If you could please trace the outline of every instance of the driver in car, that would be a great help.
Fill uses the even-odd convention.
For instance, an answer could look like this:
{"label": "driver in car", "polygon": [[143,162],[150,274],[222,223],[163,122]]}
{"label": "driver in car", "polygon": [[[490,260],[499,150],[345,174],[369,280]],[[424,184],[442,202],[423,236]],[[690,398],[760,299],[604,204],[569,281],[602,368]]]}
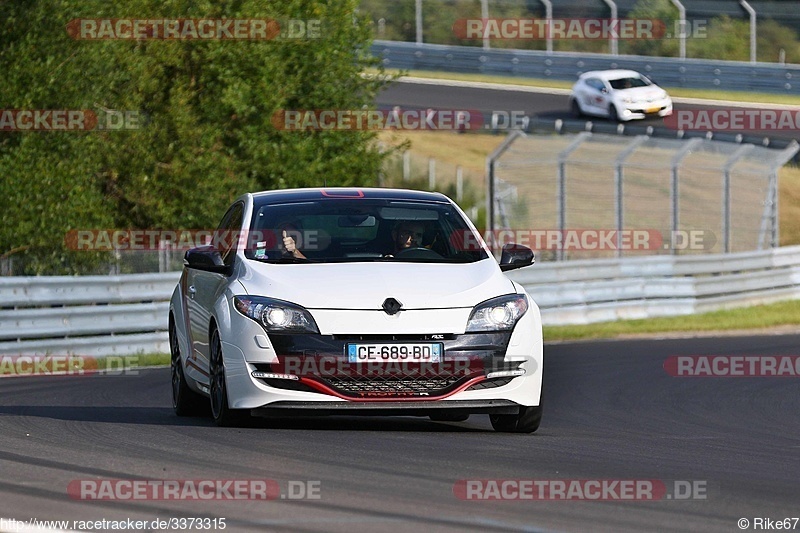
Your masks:
{"label": "driver in car", "polygon": [[394,244],[394,255],[404,250],[422,247],[422,242],[425,229],[423,223],[415,221],[404,221],[397,224],[392,231],[392,237]]}

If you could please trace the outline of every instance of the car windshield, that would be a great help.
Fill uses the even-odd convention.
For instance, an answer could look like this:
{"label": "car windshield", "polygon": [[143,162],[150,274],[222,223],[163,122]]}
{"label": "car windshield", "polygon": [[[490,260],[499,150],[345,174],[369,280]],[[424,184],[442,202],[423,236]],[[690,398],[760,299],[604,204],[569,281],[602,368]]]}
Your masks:
{"label": "car windshield", "polygon": [[618,90],[622,90],[631,88],[642,87],[652,85],[647,79],[640,77],[626,77],[613,80],[609,80],[609,83],[613,89]]}
{"label": "car windshield", "polygon": [[248,259],[272,263],[318,263],[380,261],[401,261],[435,263],[469,263],[485,259],[489,257],[482,247],[480,237],[472,230],[459,212],[447,203],[418,201],[366,199],[325,199],[321,200],[274,204],[255,202],[245,254]]}

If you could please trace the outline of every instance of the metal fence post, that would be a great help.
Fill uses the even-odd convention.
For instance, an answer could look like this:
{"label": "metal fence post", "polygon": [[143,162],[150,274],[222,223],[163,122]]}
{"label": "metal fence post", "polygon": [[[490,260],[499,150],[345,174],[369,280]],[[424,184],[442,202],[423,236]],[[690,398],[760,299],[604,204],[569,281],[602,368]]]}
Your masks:
{"label": "metal fence post", "polygon": [[[566,223],[566,172],[565,165],[570,154],[587,138],[592,136],[591,132],[586,131],[578,134],[572,142],[562,151],[558,155],[558,179],[557,194],[558,208],[557,206],[559,231],[561,235],[561,241],[563,242]],[[564,256],[563,244],[557,251],[556,256],[557,260],[563,260]]]}
{"label": "metal fence post", "polygon": [[459,164],[456,168],[456,198],[457,202],[461,202],[463,198],[463,169]]}
{"label": "metal fence post", "polygon": [[524,132],[517,130],[513,130],[506,138],[487,158],[486,163],[487,188],[486,203],[486,220],[488,240],[487,245],[493,250],[494,244],[495,218],[495,178],[496,162],[511,146],[518,137],[527,137]]}
{"label": "metal fence post", "polygon": [[[672,234],[670,242],[674,239],[679,227],[679,174],[678,169],[682,160],[699,144],[703,141],[698,138],[694,138],[687,141],[683,147],[673,157],[671,161],[671,187],[672,209]],[[673,245],[670,253],[676,254],[677,249]]]}
{"label": "metal fence post", "polygon": [[551,0],[540,0],[545,7],[546,29],[546,50],[548,54],[553,54],[552,29],[552,4]]}
{"label": "metal fence post", "polygon": [[[487,20],[489,16],[488,11],[488,0],[481,0],[481,16],[483,20],[485,25]],[[484,31],[483,43],[482,46],[484,50],[490,49],[490,44],[488,36],[488,32]]]}
{"label": "metal fence post", "polygon": [[752,144],[746,144],[738,148],[728,159],[725,164],[723,169],[722,200],[722,221],[724,253],[730,253],[731,223],[731,193],[730,195],[731,187],[730,180],[732,167],[754,147]]}
{"label": "metal fence post", "polygon": [[631,142],[617,157],[615,161],[615,198],[616,220],[617,233],[616,252],[616,257],[622,257],[622,234],[624,222],[624,216],[623,175],[623,165],[625,160],[642,144],[650,138],[647,136],[636,136]]}
{"label": "metal fence post", "polygon": [[[603,0],[609,7],[611,11],[611,19],[615,21],[617,25],[617,29],[619,26],[617,4],[612,0]],[[610,52],[613,55],[618,55],[618,40],[616,32],[611,32],[611,35],[609,36]]]}
{"label": "metal fence post", "polygon": [[740,5],[748,12],[750,23],[750,63],[756,63],[757,61],[756,57],[757,53],[757,17],[756,12],[746,0],[739,0]]}
{"label": "metal fence post", "polygon": [[680,29],[679,34],[679,47],[680,51],[679,54],[680,59],[686,59],[686,10],[682,3],[678,0],[671,0],[671,1],[679,11],[679,25]]}
{"label": "metal fence post", "polygon": [[416,37],[416,43],[419,47],[419,45],[423,44],[423,30],[422,7],[422,0],[416,0],[415,5],[415,15]]}

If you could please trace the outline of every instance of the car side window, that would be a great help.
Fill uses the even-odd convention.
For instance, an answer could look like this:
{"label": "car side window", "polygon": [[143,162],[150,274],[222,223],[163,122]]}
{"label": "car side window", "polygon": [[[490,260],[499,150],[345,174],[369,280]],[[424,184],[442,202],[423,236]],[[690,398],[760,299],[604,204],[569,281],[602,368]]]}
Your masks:
{"label": "car side window", "polygon": [[219,235],[224,237],[219,240],[222,244],[220,252],[224,263],[228,266],[232,266],[234,262],[239,240],[239,233],[242,228],[244,207],[242,203],[238,203],[233,205],[223,218],[219,226],[218,231]]}
{"label": "car side window", "polygon": [[595,78],[591,78],[586,81],[587,85],[591,87],[597,91],[600,92],[605,88],[604,83],[599,79]]}

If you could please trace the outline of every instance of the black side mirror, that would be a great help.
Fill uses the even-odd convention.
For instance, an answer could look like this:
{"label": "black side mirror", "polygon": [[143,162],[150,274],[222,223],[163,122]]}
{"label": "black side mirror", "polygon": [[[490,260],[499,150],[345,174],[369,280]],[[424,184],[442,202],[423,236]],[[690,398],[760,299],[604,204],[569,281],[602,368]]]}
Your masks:
{"label": "black side mirror", "polygon": [[500,263],[500,267],[502,271],[507,271],[531,265],[534,263],[534,252],[528,247],[512,243],[503,246]]}
{"label": "black side mirror", "polygon": [[219,250],[212,245],[206,245],[187,250],[184,257],[184,264],[186,267],[204,271],[229,275],[232,269],[224,263]]}

